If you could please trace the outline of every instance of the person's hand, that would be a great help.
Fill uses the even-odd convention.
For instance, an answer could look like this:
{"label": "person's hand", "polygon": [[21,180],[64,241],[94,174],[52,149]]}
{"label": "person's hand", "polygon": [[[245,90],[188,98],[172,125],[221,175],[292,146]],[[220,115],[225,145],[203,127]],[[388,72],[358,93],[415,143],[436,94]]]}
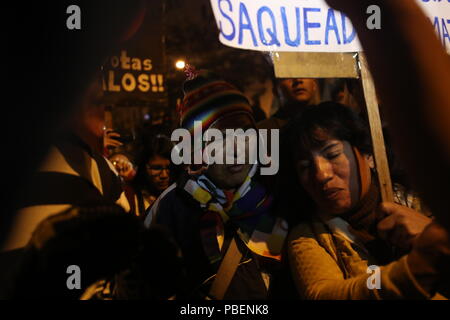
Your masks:
{"label": "person's hand", "polygon": [[442,294],[447,296],[450,288],[450,234],[446,229],[437,223],[433,222],[427,226],[423,232],[418,236],[411,251],[407,258],[408,265],[411,272],[423,288],[432,295],[437,289]]}
{"label": "person's hand", "polygon": [[409,251],[411,248],[415,239],[422,233],[426,226],[432,222],[432,219],[414,210],[404,206],[388,202],[383,202],[378,209],[386,216],[378,223],[377,227],[380,237],[386,240],[392,245],[403,250]]}
{"label": "person's hand", "polygon": [[118,139],[115,139],[120,137],[120,134],[116,132],[115,132],[111,129],[106,129],[104,133],[104,147],[108,149],[110,149],[118,147],[123,145],[123,143],[117,140]]}
{"label": "person's hand", "polygon": [[118,173],[125,181],[131,181],[134,177],[136,173],[133,165],[131,162],[123,160],[124,159],[113,159],[112,162]]}

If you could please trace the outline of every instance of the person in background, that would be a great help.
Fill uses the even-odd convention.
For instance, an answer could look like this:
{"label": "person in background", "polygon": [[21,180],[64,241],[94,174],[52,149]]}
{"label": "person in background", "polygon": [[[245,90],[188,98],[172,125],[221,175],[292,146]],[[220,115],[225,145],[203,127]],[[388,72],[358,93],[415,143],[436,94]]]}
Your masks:
{"label": "person in background", "polygon": [[122,206],[127,212],[131,208],[123,192],[120,181],[114,171],[113,167],[103,156],[104,120],[104,106],[100,103],[103,93],[99,74],[92,81],[79,106],[69,121],[56,140],[47,157],[24,192],[20,210],[16,213],[12,230],[3,247],[5,251],[21,248],[26,245],[35,227],[44,219],[73,205],[116,203]]}
{"label": "person in background", "polygon": [[320,99],[320,88],[317,79],[307,78],[287,78],[287,79],[278,79],[278,87],[282,101],[280,109],[271,117],[268,119],[258,123],[258,128],[269,129],[280,129],[292,118],[307,106],[319,103]]}
{"label": "person in background", "polygon": [[144,217],[144,214],[160,195],[163,191],[167,189],[172,182],[175,169],[171,163],[171,153],[173,145],[169,138],[164,135],[158,134],[152,138],[154,139],[149,139],[147,143],[143,148],[137,158],[137,172],[132,184],[136,195],[135,200],[135,204],[137,215]]}
{"label": "person in background", "polygon": [[254,116],[255,122],[258,123],[268,119],[272,116],[278,111],[279,107],[279,100],[276,91],[277,89],[275,85],[276,81],[272,76],[266,77],[262,79],[259,77],[251,78],[253,81],[244,86],[242,89],[252,107],[252,111]]}
{"label": "person in background", "polygon": [[347,78],[349,79],[337,79],[337,80],[331,93],[331,97],[332,101],[342,104],[349,107],[359,114],[362,114],[363,118],[366,113],[366,107],[363,90],[360,81],[357,79]]}
{"label": "person in background", "polygon": [[[394,185],[395,203],[381,203],[379,188],[374,168],[368,131],[356,113],[347,107],[332,102],[319,104],[306,110],[290,124],[285,133],[284,150],[290,161],[289,169],[285,173],[297,180],[298,194],[291,202],[301,199],[302,210],[291,213],[303,219],[292,231],[289,237],[288,249],[294,279],[301,297],[307,299],[412,299],[443,298],[434,290],[427,290],[420,277],[412,271],[410,257],[418,254],[415,243],[432,219],[415,210],[417,202],[398,191],[398,186]],[[369,266],[380,268],[380,285],[375,289],[368,286],[368,279],[371,275],[366,272]]]}

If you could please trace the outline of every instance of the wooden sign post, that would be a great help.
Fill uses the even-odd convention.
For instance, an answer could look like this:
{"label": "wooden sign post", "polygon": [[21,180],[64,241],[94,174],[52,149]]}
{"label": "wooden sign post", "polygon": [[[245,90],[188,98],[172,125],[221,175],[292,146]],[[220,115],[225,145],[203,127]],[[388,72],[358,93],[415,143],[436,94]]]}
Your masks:
{"label": "wooden sign post", "polygon": [[390,202],[394,201],[392,184],[384,140],[376,92],[372,77],[364,53],[359,53],[358,55],[360,66],[361,77],[364,93],[367,108],[367,112],[372,140],[373,154],[375,160],[381,195],[382,201]]}

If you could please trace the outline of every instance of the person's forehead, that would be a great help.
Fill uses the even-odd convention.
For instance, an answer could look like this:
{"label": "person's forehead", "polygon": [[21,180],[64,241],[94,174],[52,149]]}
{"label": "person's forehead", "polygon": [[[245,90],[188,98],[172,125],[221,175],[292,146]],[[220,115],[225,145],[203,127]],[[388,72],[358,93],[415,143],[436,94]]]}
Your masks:
{"label": "person's forehead", "polygon": [[323,142],[323,143],[318,149],[319,152],[323,152],[329,150],[330,147],[334,147],[335,145],[336,147],[343,146],[345,142],[337,139],[328,139]]}
{"label": "person's forehead", "polygon": [[284,78],[280,79],[281,82],[285,82],[300,81],[316,81],[316,79],[314,78]]}
{"label": "person's forehead", "polygon": [[326,153],[336,149],[344,145],[344,142],[340,140],[328,139],[323,141],[318,142],[318,144],[312,147],[308,150],[301,150],[299,153],[298,160],[302,161],[303,160],[307,160],[312,158],[310,157],[322,156]]}
{"label": "person's forehead", "polygon": [[308,137],[309,142],[302,146],[300,152],[300,157],[305,157],[309,156],[313,154],[321,153],[328,150],[327,148],[335,145],[338,146],[342,146],[345,142],[333,136],[326,130],[322,128],[316,128],[312,133],[309,139]]}
{"label": "person's forehead", "polygon": [[219,130],[232,129],[236,129],[243,128],[241,129],[253,128],[254,126],[254,122],[248,114],[237,114],[235,115],[231,115],[218,120],[211,127]]}
{"label": "person's forehead", "polygon": [[150,158],[148,162],[151,163],[165,163],[169,162],[169,159],[166,158],[159,155],[156,155],[151,158]]}
{"label": "person's forehead", "polygon": [[323,140],[319,140],[315,141],[316,143],[307,150],[306,151],[307,153],[312,154],[318,154],[329,151],[332,147],[337,146],[342,146],[344,142],[340,140],[334,139],[327,139]]}

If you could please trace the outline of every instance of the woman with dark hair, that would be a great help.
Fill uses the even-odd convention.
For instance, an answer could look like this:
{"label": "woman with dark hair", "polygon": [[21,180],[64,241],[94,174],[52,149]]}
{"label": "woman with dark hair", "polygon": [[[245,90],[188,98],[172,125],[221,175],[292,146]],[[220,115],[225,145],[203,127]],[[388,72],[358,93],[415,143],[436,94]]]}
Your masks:
{"label": "woman with dark hair", "polygon": [[148,143],[146,143],[143,149],[140,153],[137,160],[137,172],[133,184],[136,194],[136,206],[138,215],[143,216],[146,211],[154,202],[164,190],[168,188],[173,179],[173,173],[174,169],[171,164],[171,152],[173,145],[169,138],[163,134],[158,134]]}
{"label": "woman with dark hair", "polygon": [[[366,160],[373,164],[371,153],[372,148],[369,134],[363,121],[351,110],[337,103],[330,102],[327,102],[307,108],[304,116],[297,116],[290,122],[282,132],[281,138],[280,157],[281,161],[279,179],[280,183],[292,186],[277,197],[288,201],[280,201],[289,206],[293,205],[297,206],[295,211],[312,212],[315,206],[314,203],[302,187],[297,174],[292,174],[293,172],[298,173],[297,166],[300,158],[307,158],[306,153],[313,148],[319,147],[323,142],[327,134],[338,137],[343,141],[347,141],[358,149],[360,154],[366,155]],[[291,214],[284,209],[280,210],[293,227],[305,219],[305,215]],[[290,203],[289,199],[301,199],[294,203]],[[305,210],[305,205],[309,207]]]}
{"label": "woman with dark hair", "polygon": [[[396,203],[381,203],[380,193],[371,152],[370,138],[363,122],[352,110],[339,104],[328,102],[309,108],[286,128],[282,149],[286,167],[284,173],[296,172],[291,182],[297,186],[295,200],[301,200],[301,221],[291,232],[288,244],[288,249],[291,268],[300,296],[307,299],[380,299],[403,298],[431,298],[437,290],[422,278],[420,268],[411,266],[420,254],[414,243],[432,219],[406,206],[411,204],[411,198],[405,198],[398,186],[394,186]],[[379,270],[374,277],[370,278],[374,269]],[[296,219],[289,216],[291,223]]]}

